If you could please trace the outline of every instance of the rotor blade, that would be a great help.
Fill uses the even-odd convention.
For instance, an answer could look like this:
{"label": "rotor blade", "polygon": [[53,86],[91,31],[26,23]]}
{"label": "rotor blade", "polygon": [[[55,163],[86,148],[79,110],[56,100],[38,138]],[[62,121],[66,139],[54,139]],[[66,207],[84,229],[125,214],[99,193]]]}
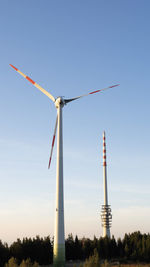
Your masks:
{"label": "rotor blade", "polygon": [[90,92],[90,93],[75,97],[75,98],[68,99],[64,99],[65,103],[66,104],[72,101],[76,100],[85,96],[89,96],[88,95],[97,93],[108,89],[111,88],[115,87],[120,85],[121,84],[117,84],[115,85],[109,86],[109,87],[94,91]]}
{"label": "rotor blade", "polygon": [[50,168],[52,157],[53,151],[55,140],[56,133],[58,120],[58,116],[57,115],[55,126],[53,138],[51,147],[51,151],[49,160],[48,169]]}
{"label": "rotor blade", "polygon": [[55,98],[48,92],[43,88],[31,79],[31,78],[24,74],[19,70],[11,64],[9,64],[12,68],[16,70],[16,71],[30,82],[42,92],[46,95],[54,102],[55,102]]}

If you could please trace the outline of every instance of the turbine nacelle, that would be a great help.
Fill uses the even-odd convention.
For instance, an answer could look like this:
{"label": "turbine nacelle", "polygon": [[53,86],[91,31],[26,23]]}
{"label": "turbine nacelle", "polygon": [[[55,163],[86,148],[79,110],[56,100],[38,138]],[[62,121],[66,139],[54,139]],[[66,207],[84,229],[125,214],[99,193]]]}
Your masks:
{"label": "turbine nacelle", "polygon": [[57,99],[55,101],[55,107],[58,108],[59,106],[64,107],[65,103],[66,104],[64,99],[61,97],[57,97]]}

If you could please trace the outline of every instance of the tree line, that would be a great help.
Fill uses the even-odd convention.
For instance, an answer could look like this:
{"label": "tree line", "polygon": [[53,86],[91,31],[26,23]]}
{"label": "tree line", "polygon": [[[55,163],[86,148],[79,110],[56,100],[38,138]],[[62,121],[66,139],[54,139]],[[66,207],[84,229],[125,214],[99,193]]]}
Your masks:
{"label": "tree line", "polygon": [[[101,259],[125,261],[128,260],[135,261],[150,262],[150,234],[142,234],[138,231],[130,234],[125,234],[123,239],[119,238],[116,240],[113,235],[112,238],[96,238],[95,235],[92,240],[84,237],[80,239],[76,235],[74,239],[73,234],[69,234],[65,242],[66,248],[66,260],[79,260],[83,261],[93,255],[95,249],[97,250],[99,258]],[[48,237],[42,238],[37,236],[34,238],[23,238],[23,240],[18,239],[9,246],[8,246],[7,242],[3,244],[0,240],[0,267],[3,267],[8,260],[13,257],[17,259],[18,263],[19,263],[30,258],[31,262],[36,262],[42,265],[47,265],[52,263],[53,259],[53,238]]]}

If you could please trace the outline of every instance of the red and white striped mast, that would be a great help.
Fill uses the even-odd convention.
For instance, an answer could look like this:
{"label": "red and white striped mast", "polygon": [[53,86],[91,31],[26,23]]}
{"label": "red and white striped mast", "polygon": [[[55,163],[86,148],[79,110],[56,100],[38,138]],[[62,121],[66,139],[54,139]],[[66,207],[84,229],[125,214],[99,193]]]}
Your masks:
{"label": "red and white striped mast", "polygon": [[103,231],[103,237],[107,237],[106,236],[110,238],[110,230],[112,219],[112,217],[110,205],[108,205],[108,198],[107,181],[107,171],[106,154],[106,143],[105,130],[103,133],[103,173],[104,191],[104,205],[102,205],[101,215]]}

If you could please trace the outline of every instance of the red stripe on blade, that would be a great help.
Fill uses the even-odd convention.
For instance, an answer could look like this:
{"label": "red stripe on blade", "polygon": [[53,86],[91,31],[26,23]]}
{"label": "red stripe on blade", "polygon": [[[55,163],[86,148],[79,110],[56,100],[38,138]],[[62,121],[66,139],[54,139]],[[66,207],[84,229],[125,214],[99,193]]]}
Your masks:
{"label": "red stripe on blade", "polygon": [[8,64],[17,71],[19,70],[14,66],[12,64]]}
{"label": "red stripe on blade", "polygon": [[112,88],[118,86],[119,86],[119,84],[111,86],[108,88]]}
{"label": "red stripe on blade", "polygon": [[50,158],[48,168],[49,170],[51,162],[51,156]]}
{"label": "red stripe on blade", "polygon": [[55,139],[55,135],[53,136],[52,147],[54,146]]}
{"label": "red stripe on blade", "polygon": [[98,91],[94,91],[88,94],[92,94],[102,91],[100,90],[96,90]]}
{"label": "red stripe on blade", "polygon": [[32,83],[32,84],[36,84],[35,83],[32,79],[27,76],[26,75],[26,79]]}

